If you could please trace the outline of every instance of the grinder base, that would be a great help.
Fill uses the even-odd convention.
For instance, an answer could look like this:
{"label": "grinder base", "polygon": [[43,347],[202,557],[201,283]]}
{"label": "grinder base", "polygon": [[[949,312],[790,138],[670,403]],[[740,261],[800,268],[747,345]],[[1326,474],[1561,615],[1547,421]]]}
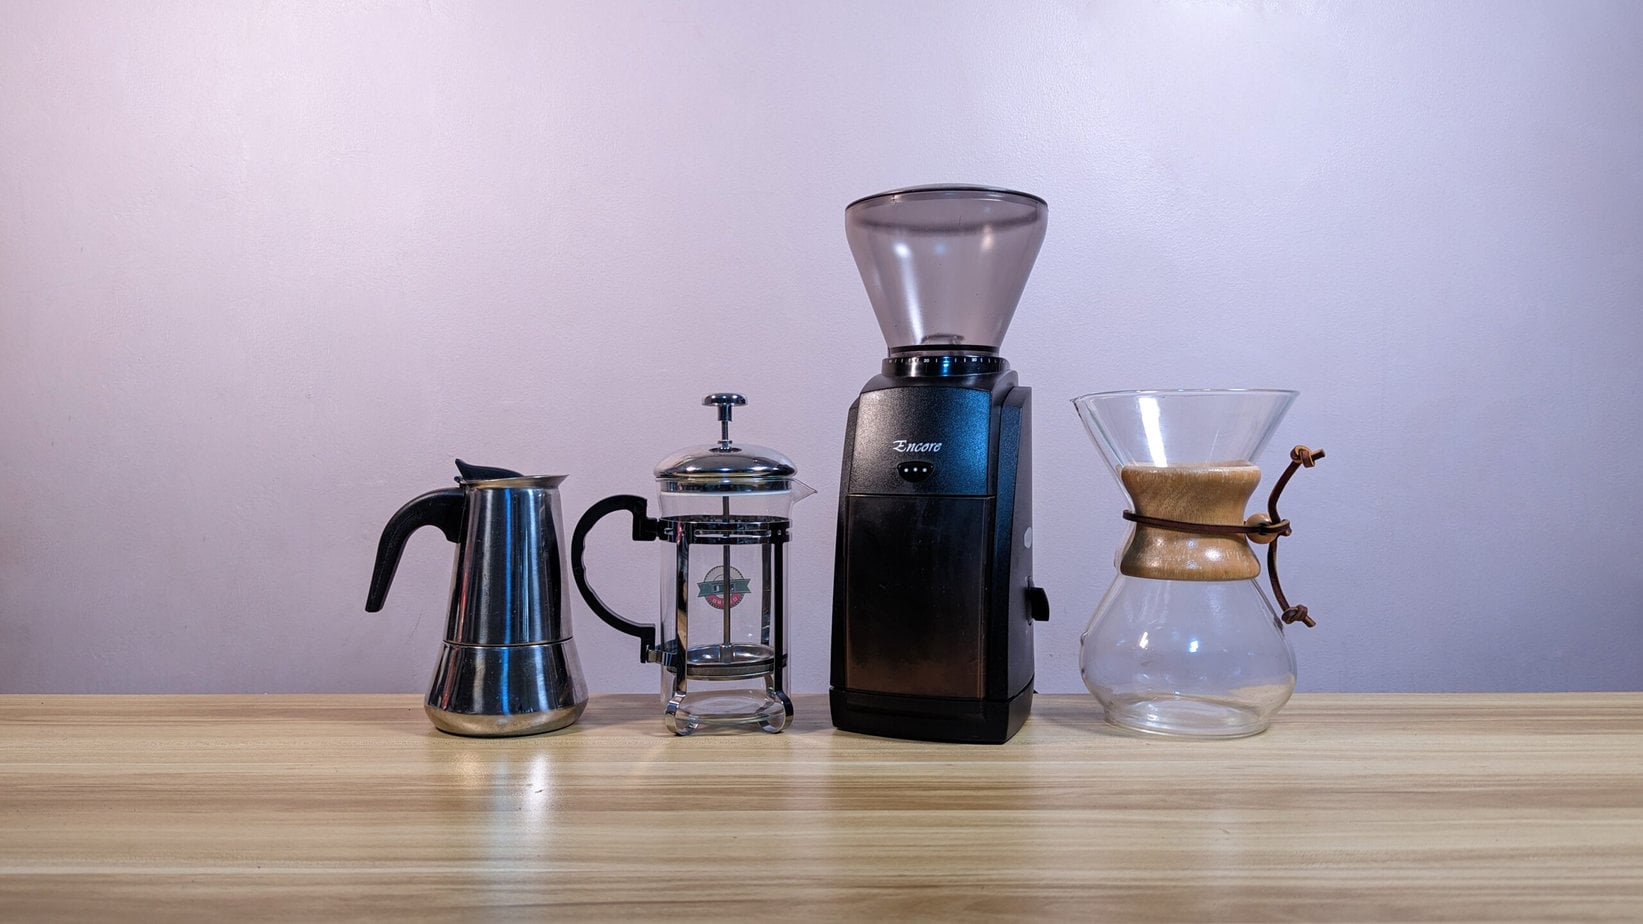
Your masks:
{"label": "grinder base", "polygon": [[1003,744],[1022,728],[1030,711],[1033,689],[1031,682],[1018,693],[1004,701],[894,695],[834,689],[830,691],[831,718],[834,725],[841,730],[885,737],[956,743]]}

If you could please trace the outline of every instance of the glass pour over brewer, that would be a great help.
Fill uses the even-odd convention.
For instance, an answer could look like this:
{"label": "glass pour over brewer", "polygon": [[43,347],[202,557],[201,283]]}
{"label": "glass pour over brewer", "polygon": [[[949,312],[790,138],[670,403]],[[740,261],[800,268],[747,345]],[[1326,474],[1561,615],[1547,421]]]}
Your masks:
{"label": "glass pour over brewer", "polygon": [[[1117,561],[1119,573],[1100,602],[1081,641],[1081,672],[1088,688],[1102,704],[1107,722],[1136,731],[1196,737],[1237,737],[1261,732],[1295,687],[1295,661],[1282,627],[1293,622],[1314,625],[1304,606],[1290,606],[1277,579],[1276,540],[1291,533],[1289,522],[1279,517],[1276,500],[1293,475],[1325,455],[1298,445],[1268,497],[1266,511],[1245,516],[1246,504],[1262,478],[1255,461],[1297,393],[1263,388],[1194,390],[1106,392],[1074,399],[1078,414],[1134,506],[1122,515],[1135,526]],[[1249,543],[1267,545],[1267,571],[1279,608],[1274,608],[1256,581],[1262,569]]]}
{"label": "glass pour over brewer", "polygon": [[[645,498],[621,494],[599,501],[584,514],[572,534],[571,567],[576,586],[591,609],[610,626],[639,639],[641,662],[661,664],[665,725],[677,735],[688,735],[702,728],[758,728],[773,734],[781,731],[794,713],[785,689],[787,660],[785,625],[786,548],[792,504],[815,492],[794,478],[796,467],[786,457],[766,447],[734,443],[728,436],[733,407],[747,404],[743,395],[709,394],[702,404],[718,407],[722,438],[716,443],[675,453],[656,467],[661,517],[648,518]],[[588,583],[583,560],[587,535],[601,518],[621,510],[631,514],[634,541],[660,540],[673,546],[663,557],[660,628],[627,620],[609,608]]]}

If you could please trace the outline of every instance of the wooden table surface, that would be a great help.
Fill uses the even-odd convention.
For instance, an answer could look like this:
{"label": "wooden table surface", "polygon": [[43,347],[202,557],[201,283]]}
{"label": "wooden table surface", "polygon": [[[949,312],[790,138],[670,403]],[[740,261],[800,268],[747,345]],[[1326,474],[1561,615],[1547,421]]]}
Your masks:
{"label": "wooden table surface", "polygon": [[938,745],[870,738],[832,730],[823,696],[798,696],[796,723],[785,733],[675,738],[665,732],[655,697],[595,696],[578,726],[547,736],[479,741],[433,731],[414,696],[0,696],[0,920],[212,919],[963,919],[979,917],[1085,920],[1643,920],[1643,693],[1547,695],[1299,695],[1262,736],[1234,741],[1188,741],[1127,735],[1104,726],[1091,697],[1040,696],[1026,729],[1006,746]]}

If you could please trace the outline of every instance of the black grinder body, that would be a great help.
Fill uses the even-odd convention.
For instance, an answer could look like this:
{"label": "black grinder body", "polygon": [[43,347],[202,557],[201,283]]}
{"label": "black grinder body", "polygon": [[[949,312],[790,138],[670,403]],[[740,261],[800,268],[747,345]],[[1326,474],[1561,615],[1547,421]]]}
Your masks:
{"label": "black grinder body", "polygon": [[1032,585],[1030,391],[998,356],[925,355],[886,359],[884,373],[870,380],[850,410],[846,435],[836,553],[830,703],[833,722],[839,729],[882,736],[951,742],[1004,743],[1020,729],[1030,710],[1034,670],[1032,620],[1048,617],[1044,595]]}

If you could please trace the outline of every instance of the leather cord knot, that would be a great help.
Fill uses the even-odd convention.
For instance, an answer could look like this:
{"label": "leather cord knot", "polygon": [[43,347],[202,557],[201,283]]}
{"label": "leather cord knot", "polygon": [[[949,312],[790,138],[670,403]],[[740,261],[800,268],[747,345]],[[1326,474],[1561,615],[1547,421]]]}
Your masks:
{"label": "leather cord knot", "polygon": [[1301,622],[1309,628],[1315,627],[1316,623],[1309,615],[1306,605],[1296,605],[1286,609],[1280,617],[1285,624],[1292,624],[1297,621]]}

